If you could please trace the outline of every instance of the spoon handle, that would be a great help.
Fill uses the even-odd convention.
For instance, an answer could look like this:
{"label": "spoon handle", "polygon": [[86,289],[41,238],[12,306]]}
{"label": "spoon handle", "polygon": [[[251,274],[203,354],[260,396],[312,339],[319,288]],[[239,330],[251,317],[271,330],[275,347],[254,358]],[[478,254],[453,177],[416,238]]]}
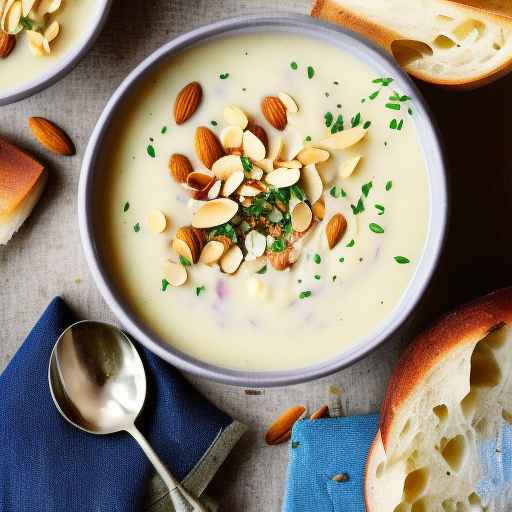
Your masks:
{"label": "spoon handle", "polygon": [[192,510],[199,512],[208,512],[206,508],[198,502],[198,500],[190,495],[172,475],[166,468],[140,431],[134,425],[126,430],[138,443],[168,488],[171,500],[176,512],[187,512]]}

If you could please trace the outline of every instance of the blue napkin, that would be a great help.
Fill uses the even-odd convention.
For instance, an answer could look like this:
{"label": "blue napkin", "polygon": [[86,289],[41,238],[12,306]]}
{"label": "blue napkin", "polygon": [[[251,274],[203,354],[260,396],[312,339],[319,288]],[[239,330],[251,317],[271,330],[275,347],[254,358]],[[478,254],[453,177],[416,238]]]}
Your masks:
{"label": "blue napkin", "polygon": [[[160,495],[154,495],[159,488],[152,479],[154,470],[134,440],[124,433],[108,436],[97,436],[85,433],[69,425],[60,415],[52,402],[48,385],[47,368],[53,346],[60,333],[76,319],[61,298],[55,298],[46,310],[0,378],[0,511],[5,512],[125,512],[162,509],[161,502],[166,500],[165,489],[160,489]],[[201,492],[245,429],[210,403],[185,381],[178,371],[138,345],[148,378],[148,394],[146,403],[137,425],[174,475],[184,482],[197,493]]]}
{"label": "blue napkin", "polygon": [[378,429],[378,415],[372,415],[322,419],[316,420],[303,420],[296,423],[292,430],[288,480],[283,511],[288,512],[336,511],[351,512],[365,512],[363,482],[368,451]]}

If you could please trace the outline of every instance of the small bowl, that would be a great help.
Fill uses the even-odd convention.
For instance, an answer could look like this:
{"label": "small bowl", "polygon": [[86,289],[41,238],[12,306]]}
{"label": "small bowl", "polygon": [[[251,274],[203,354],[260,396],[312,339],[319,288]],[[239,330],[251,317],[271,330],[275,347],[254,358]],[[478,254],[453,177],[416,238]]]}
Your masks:
{"label": "small bowl", "polygon": [[[85,256],[100,293],[126,330],[146,347],[165,360],[187,372],[228,384],[251,387],[263,387],[289,385],[325,376],[357,361],[386,340],[403,324],[420,299],[435,269],[443,244],[447,215],[447,191],[444,160],[438,134],[425,102],[410,79],[389,56],[369,42],[356,34],[305,16],[288,14],[245,16],[213,23],[182,35],[166,44],[149,56],[129,74],[110,99],[95,128],[84,156],[78,195],[79,225]],[[135,315],[107,272],[99,247],[93,219],[93,197],[98,193],[95,189],[95,179],[104,141],[111,123],[123,100],[141,80],[163,60],[184,49],[212,38],[221,38],[233,34],[261,32],[266,30],[293,33],[322,40],[350,53],[370,66],[383,76],[394,76],[397,87],[413,99],[416,107],[414,119],[427,164],[430,184],[430,200],[431,208],[428,233],[423,255],[413,278],[398,305],[384,324],[352,348],[324,362],[303,368],[283,371],[243,371],[214,366],[189,356],[175,349]]]}
{"label": "small bowl", "polygon": [[0,90],[0,106],[16,102],[33,95],[49,87],[59,80],[65,77],[78,63],[88,52],[101,32],[110,11],[112,0],[99,0],[100,5],[84,35],[80,43],[75,45],[62,57],[57,65],[42,73],[34,79],[15,87]]}

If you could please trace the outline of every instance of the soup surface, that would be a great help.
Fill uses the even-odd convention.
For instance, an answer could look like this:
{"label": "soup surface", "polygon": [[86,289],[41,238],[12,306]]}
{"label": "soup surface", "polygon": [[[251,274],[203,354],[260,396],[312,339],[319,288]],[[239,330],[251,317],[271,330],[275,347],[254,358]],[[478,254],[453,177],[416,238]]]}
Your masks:
{"label": "soup surface", "polygon": [[[350,348],[377,329],[396,308],[414,274],[423,252],[429,221],[429,186],[426,167],[414,124],[414,104],[393,86],[392,77],[383,77],[348,54],[319,40],[281,34],[262,33],[214,40],[185,51],[164,63],[137,88],[109,130],[96,221],[101,228],[103,257],[123,296],[142,320],[177,349],[208,363],[243,370],[272,370],[298,368],[326,360]],[[239,206],[236,215],[220,228],[205,229],[205,242],[223,234],[237,243],[245,259],[236,273],[238,248],[222,272],[219,265],[192,264],[172,250],[177,229],[196,222],[203,203],[190,198],[190,191],[175,180],[169,170],[170,155],[177,153],[187,156],[194,170],[208,172],[195,151],[195,129],[203,125],[225,141],[223,130],[233,122],[233,109],[225,120],[225,107],[236,106],[265,131],[270,142],[265,157],[271,160],[281,137],[282,147],[270,169],[260,172],[265,163],[243,157],[244,180],[259,178],[266,191],[255,197],[238,197],[239,190],[228,197]],[[188,120],[178,126],[173,117],[173,105],[180,90],[193,80],[200,84],[203,94],[199,107]],[[271,168],[295,173],[300,162],[326,158],[326,153],[300,152],[313,146],[327,150],[327,160],[300,167],[300,180],[290,187],[269,186]],[[262,113],[262,100],[267,96],[281,97],[287,109],[287,124],[283,131],[275,129]],[[365,129],[361,140],[343,149],[333,149],[329,137],[344,133],[359,135]],[[306,230],[298,233],[289,222],[298,202],[302,222],[313,209],[313,219]],[[274,269],[275,257],[293,244],[293,263],[284,270]],[[315,180],[305,180],[305,173],[316,178],[316,171],[321,178],[324,213],[316,202]],[[174,286],[178,265],[184,264],[188,279],[182,286]],[[259,234],[247,242],[249,230],[265,235],[266,253],[260,257]],[[329,246],[327,231],[334,216],[339,221]],[[288,203],[280,214],[278,197]],[[252,222],[251,215],[266,218]]]}
{"label": "soup surface", "polygon": [[[6,58],[0,60],[0,93],[4,94],[14,89],[31,83],[39,79],[43,73],[48,73],[61,64],[63,58],[82,43],[90,29],[90,25],[95,18],[99,10],[104,4],[104,0],[62,0],[57,10],[43,15],[38,13],[38,8],[45,0],[38,0],[29,15],[22,17],[18,28],[22,29],[15,35],[16,41],[14,48]],[[36,41],[36,47],[31,50],[29,42],[30,34],[29,29],[42,35],[53,22],[58,22],[57,36],[49,42],[50,53],[39,47],[40,41]],[[57,5],[59,0],[54,0],[54,9]],[[9,2],[5,2],[5,7],[9,7]],[[46,3],[51,7],[49,0]]]}

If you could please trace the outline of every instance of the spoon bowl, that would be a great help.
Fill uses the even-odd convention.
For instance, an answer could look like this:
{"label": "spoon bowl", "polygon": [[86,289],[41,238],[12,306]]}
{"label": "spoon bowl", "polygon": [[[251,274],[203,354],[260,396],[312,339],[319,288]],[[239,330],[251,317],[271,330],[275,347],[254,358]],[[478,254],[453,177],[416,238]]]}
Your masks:
{"label": "spoon bowl", "polygon": [[206,512],[205,508],[180,485],[164,466],[145,438],[135,426],[135,421],[143,407],[147,388],[145,370],[141,359],[131,340],[117,327],[97,321],[81,321],[70,326],[61,334],[54,347],[50,358],[48,375],[50,391],[54,402],[59,412],[69,423],[86,432],[93,434],[110,434],[126,430],[139,444],[169,489],[170,494],[175,510],[180,511],[192,510]]}

